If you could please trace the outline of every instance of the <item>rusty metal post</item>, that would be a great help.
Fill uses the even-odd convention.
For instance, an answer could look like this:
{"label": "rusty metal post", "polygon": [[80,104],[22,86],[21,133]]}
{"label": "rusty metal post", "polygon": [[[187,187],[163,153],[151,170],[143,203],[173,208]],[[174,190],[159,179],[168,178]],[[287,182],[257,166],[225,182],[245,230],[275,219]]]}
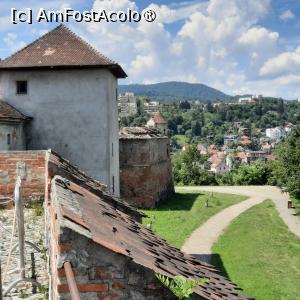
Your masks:
{"label": "rusty metal post", "polygon": [[64,267],[68,284],[71,297],[72,300],[80,300],[80,297],[77,285],[75,279],[71,264],[71,263],[67,261],[67,262],[64,263]]}

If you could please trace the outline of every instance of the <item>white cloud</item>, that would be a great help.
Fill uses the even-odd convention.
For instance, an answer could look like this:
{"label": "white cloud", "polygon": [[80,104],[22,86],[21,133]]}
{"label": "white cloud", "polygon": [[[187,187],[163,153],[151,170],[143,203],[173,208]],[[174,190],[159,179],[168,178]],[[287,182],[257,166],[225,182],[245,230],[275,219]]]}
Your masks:
{"label": "white cloud", "polygon": [[284,21],[287,21],[295,18],[295,16],[291,10],[286,10],[282,12],[280,16],[280,19]]}
{"label": "white cloud", "polygon": [[21,49],[21,48],[25,47],[26,43],[23,41],[19,40],[18,35],[14,33],[9,33],[4,37],[4,41],[9,48],[14,52]]}
{"label": "white cloud", "polygon": [[[281,38],[278,33],[258,25],[259,21],[266,16],[271,9],[271,0],[209,0],[204,2],[196,0],[178,3],[157,5],[152,3],[148,7],[156,11],[157,15],[156,22],[150,23],[143,21],[136,23],[72,23],[68,26],[86,39],[101,52],[121,64],[129,76],[126,82],[140,82],[149,83],[174,80],[193,82],[201,82],[220,89],[228,94],[243,93],[260,93],[281,96],[292,96],[300,93],[299,80],[300,75],[298,62],[300,50],[296,50],[282,53]],[[95,10],[102,8],[115,11],[131,9],[141,11],[136,0],[95,0],[93,6]],[[6,44],[12,47],[19,41],[18,37],[6,35]],[[36,26],[29,29],[36,35],[47,27]],[[80,0],[65,0],[64,6],[71,6]],[[56,6],[60,7],[62,3],[55,0]],[[10,1],[4,0],[7,5]]]}
{"label": "white cloud", "polygon": [[261,27],[253,27],[248,30],[242,34],[242,35],[239,39],[239,43],[249,46],[256,46],[262,43],[276,43],[280,35],[276,32],[271,32],[266,29],[267,28]]}
{"label": "white cloud", "polygon": [[298,74],[300,74],[300,47],[299,47],[293,52],[285,52],[275,57],[271,58],[264,64],[260,70],[260,75],[267,76],[267,75],[271,76],[289,73]]}

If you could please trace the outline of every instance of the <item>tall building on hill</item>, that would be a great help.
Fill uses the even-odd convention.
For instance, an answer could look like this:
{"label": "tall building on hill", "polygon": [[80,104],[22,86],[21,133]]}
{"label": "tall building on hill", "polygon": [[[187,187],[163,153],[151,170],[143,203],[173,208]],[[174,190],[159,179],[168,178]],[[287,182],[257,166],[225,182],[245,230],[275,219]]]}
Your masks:
{"label": "tall building on hill", "polygon": [[134,93],[125,93],[119,95],[118,100],[119,117],[127,117],[133,115],[135,115],[137,112],[137,102]]}

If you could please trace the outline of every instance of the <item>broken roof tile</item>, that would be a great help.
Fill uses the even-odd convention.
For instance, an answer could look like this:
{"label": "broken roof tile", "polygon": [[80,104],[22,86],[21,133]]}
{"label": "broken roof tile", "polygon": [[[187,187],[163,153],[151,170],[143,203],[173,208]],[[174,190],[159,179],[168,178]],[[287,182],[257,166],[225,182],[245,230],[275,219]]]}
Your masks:
{"label": "broken roof tile", "polygon": [[[61,176],[56,176],[52,181],[53,194],[56,198],[52,200],[60,207],[62,202],[67,203],[64,199],[65,195],[76,199],[80,207],[81,219],[77,220],[78,216],[74,217],[73,222],[83,223],[88,229],[94,242],[112,251],[128,257],[136,263],[166,276],[172,277],[177,275],[181,275],[187,278],[194,279],[201,277],[208,277],[208,282],[195,288],[194,291],[204,299],[232,299],[241,300],[252,299],[240,295],[240,289],[228,279],[219,275],[214,267],[196,260],[193,256],[185,254],[179,250],[171,246],[165,241],[156,236],[151,230],[147,229],[127,215],[103,200],[101,196],[96,195],[70,181],[65,181]],[[67,213],[66,210],[72,210],[64,205],[63,209],[60,214],[63,218],[72,218],[72,214]]]}

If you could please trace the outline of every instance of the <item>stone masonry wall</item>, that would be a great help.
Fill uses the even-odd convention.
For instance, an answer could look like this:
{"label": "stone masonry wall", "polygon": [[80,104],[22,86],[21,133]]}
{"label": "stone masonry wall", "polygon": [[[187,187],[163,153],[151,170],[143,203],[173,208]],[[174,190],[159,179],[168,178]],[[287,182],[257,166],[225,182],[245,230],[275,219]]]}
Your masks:
{"label": "stone masonry wall", "polygon": [[172,174],[172,167],[169,152],[169,138],[131,139],[122,138],[120,141],[120,180],[121,198],[128,202],[131,205],[141,208],[153,208],[156,204],[158,202],[168,197],[174,193],[173,179]]}
{"label": "stone masonry wall", "polygon": [[59,267],[65,260],[69,260],[72,264],[77,286],[82,300],[117,300],[121,299],[142,300],[161,300],[176,299],[156,278],[153,271],[133,263],[130,259],[119,254],[113,252],[97,244],[90,239],[73,231],[68,228],[64,228],[59,237],[58,245],[59,250],[57,260],[57,295],[51,299],[70,300],[69,290],[64,269]]}
{"label": "stone masonry wall", "polygon": [[13,196],[17,172],[16,171],[17,166],[20,162],[25,164],[26,174],[23,180],[22,184],[23,188],[22,192],[24,201],[33,200],[39,200],[43,199],[45,192],[45,183],[46,171],[45,173],[46,166],[45,155],[46,151],[0,151],[0,197],[11,197]]}

